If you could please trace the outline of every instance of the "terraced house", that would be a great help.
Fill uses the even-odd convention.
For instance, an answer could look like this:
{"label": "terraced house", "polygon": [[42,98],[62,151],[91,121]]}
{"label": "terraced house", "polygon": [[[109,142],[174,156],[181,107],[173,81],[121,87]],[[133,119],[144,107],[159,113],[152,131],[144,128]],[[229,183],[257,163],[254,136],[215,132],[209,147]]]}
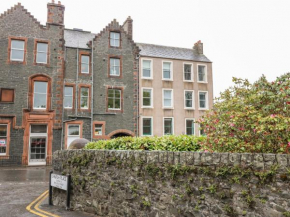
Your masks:
{"label": "terraced house", "polygon": [[115,20],[108,24],[100,33],[96,34],[78,29],[65,29],[64,20],[65,7],[60,2],[47,4],[47,22],[45,26],[40,24],[20,3],[0,15],[0,165],[16,163],[30,165],[44,165],[50,163],[52,153],[56,150],[68,148],[72,141],[78,138],[85,138],[90,141],[102,139],[109,139],[122,136],[146,136],[170,134],[197,134],[198,129],[193,121],[199,117],[203,111],[212,107],[212,81],[211,62],[202,54],[202,43],[198,42],[193,49],[174,48],[147,44],[136,44],[133,40],[133,21],[130,17],[121,25]]}

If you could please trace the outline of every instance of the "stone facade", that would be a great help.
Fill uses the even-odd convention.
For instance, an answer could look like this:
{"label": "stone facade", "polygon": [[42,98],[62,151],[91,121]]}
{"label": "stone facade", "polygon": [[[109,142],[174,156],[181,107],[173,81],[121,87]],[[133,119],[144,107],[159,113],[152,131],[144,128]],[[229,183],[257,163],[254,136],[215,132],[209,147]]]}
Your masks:
{"label": "stone facade", "polygon": [[[91,150],[79,150],[77,151],[59,151],[54,153],[53,160],[54,173],[66,175],[71,173],[72,181],[71,207],[76,210],[80,210],[96,214],[98,216],[157,216],[161,217],[180,216],[253,216],[257,217],[288,216],[290,212],[290,192],[289,188],[290,180],[289,170],[290,166],[289,155],[261,154],[204,153],[199,152],[123,151]],[[53,196],[53,201],[55,205],[65,206],[66,192],[54,189]]]}

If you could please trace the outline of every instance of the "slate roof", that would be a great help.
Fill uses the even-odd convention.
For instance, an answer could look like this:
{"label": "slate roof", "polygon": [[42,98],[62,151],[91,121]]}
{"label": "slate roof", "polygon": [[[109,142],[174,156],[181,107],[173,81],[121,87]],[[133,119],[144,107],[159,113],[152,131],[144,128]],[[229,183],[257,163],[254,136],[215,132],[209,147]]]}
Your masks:
{"label": "slate roof", "polygon": [[[191,61],[210,62],[212,62],[204,55],[197,54],[197,52],[193,49],[173,47],[158,45],[149,44],[143,43],[136,43],[137,45],[140,49],[140,56],[155,57],[173,59],[187,60]],[[92,40],[96,35],[96,34],[89,32],[76,30],[66,29],[64,30],[65,46],[67,47],[78,48],[89,49],[87,43]]]}
{"label": "slate roof", "polygon": [[137,43],[137,45],[140,49],[140,56],[156,57],[173,59],[188,60],[193,61],[208,62],[212,62],[204,55],[197,54],[197,53],[194,49],[182,48],[165,46],[149,44],[141,43]]}
{"label": "slate roof", "polygon": [[65,46],[67,47],[80,48],[89,49],[88,45],[86,44],[90,41],[97,35],[92,33],[91,32],[74,30],[66,29],[64,30]]}

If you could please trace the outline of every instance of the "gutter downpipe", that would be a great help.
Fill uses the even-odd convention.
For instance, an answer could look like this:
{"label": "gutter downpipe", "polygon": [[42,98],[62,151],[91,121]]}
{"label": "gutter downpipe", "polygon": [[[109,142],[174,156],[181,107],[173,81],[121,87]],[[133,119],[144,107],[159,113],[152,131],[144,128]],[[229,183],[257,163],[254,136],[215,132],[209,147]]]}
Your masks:
{"label": "gutter downpipe", "polygon": [[137,68],[137,133],[136,137],[139,137],[139,117],[140,119],[139,114],[139,91],[140,93],[139,88],[139,66],[140,62],[139,57],[139,53],[136,57],[137,61],[138,61]]}
{"label": "gutter downpipe", "polygon": [[91,47],[92,47],[91,50],[91,65],[92,77],[91,94],[91,143],[93,140],[93,130],[94,132],[93,122],[94,106],[94,69],[93,71],[94,67],[94,57],[93,53],[94,47],[93,41],[95,40],[92,40]]}
{"label": "gutter downpipe", "polygon": [[[64,104],[62,107],[62,124],[61,139],[61,150],[63,150],[63,141],[64,129],[63,131],[64,127]],[[65,70],[63,70],[63,97],[62,101],[64,102],[64,95],[65,91],[64,93],[65,87],[65,81],[64,76],[65,78],[65,72],[64,72]],[[67,49],[65,46],[64,55],[64,69],[65,69],[66,57]]]}

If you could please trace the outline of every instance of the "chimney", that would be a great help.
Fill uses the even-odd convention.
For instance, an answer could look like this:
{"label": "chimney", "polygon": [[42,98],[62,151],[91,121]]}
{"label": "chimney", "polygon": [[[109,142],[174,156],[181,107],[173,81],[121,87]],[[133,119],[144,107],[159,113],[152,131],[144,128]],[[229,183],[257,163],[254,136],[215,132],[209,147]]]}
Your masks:
{"label": "chimney", "polygon": [[126,20],[123,25],[123,27],[126,33],[129,35],[130,39],[133,39],[133,21],[130,16],[126,19]]}
{"label": "chimney", "polygon": [[196,52],[201,55],[202,53],[203,55],[203,44],[200,40],[198,41],[194,44],[193,50],[194,48]]}
{"label": "chimney", "polygon": [[52,0],[52,2],[47,4],[47,24],[54,25],[64,25],[64,13],[65,9],[64,4],[63,6],[59,0],[56,4],[54,0]]}

